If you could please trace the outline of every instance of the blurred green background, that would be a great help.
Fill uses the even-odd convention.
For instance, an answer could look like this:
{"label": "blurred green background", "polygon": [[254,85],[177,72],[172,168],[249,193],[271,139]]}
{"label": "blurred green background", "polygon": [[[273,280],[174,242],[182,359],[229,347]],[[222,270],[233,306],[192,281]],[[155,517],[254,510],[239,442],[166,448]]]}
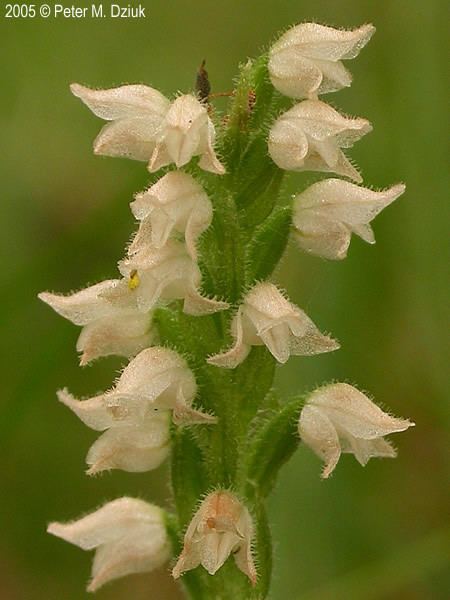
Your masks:
{"label": "blurred green background", "polygon": [[[109,358],[81,371],[74,348],[78,330],[35,299],[40,290],[70,291],[111,276],[134,225],[128,206],[133,193],[146,187],[147,172],[141,163],[92,156],[91,143],[101,123],[68,92],[70,81],[106,88],[126,82],[147,82],[167,94],[191,89],[197,66],[205,57],[214,91],[229,90],[238,62],[259,52],[282,28],[307,19],[349,28],[371,21],[379,31],[357,60],[347,63],[354,76],[353,87],[326,98],[346,113],[365,116],[374,123],[374,131],[350,152],[361,168],[366,184],[381,187],[400,181],[407,182],[407,193],[375,221],[377,245],[371,248],[354,238],[347,260],[337,264],[307,257],[291,247],[277,276],[293,298],[323,329],[331,331],[343,344],[339,352],[313,358],[293,359],[279,372],[278,387],[287,393],[308,389],[325,380],[340,379],[356,383],[397,414],[414,419],[417,428],[393,438],[400,451],[397,460],[374,460],[363,470],[353,458],[345,455],[330,481],[319,481],[320,463],[307,449],[301,449],[284,469],[270,506],[275,548],[272,600],[413,600],[449,598],[448,448],[446,441],[449,417],[446,375],[445,327],[448,208],[445,151],[445,3],[431,0],[286,0],[268,1],[145,0],[146,20],[8,20],[0,18],[2,56],[0,108],[3,149],[1,224],[2,382],[0,529],[0,596],[2,600],[74,600],[85,598],[84,583],[89,575],[91,556],[44,533],[47,521],[73,518],[107,500],[127,493],[163,503],[168,498],[164,469],[144,475],[115,472],[91,480],[84,475],[84,454],[96,436],[55,400],[55,389],[67,385],[80,396],[108,387],[121,362]],[[181,598],[166,572],[122,580],[97,593],[100,600],[127,598],[165,600]],[[292,179],[292,192],[309,179],[306,175]]]}

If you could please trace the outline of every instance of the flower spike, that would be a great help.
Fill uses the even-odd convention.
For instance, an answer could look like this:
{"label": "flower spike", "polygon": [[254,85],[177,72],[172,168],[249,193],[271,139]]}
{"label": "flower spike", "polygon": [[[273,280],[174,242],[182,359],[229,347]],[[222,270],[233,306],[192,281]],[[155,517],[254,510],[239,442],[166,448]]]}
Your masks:
{"label": "flower spike", "polygon": [[128,289],[120,304],[114,306],[101,295],[115,289],[119,282],[118,280],[107,280],[67,296],[43,292],[38,295],[41,300],[50,306],[59,314],[82,328],[76,347],[77,351],[82,353],[80,363],[84,365],[97,358],[114,354],[127,357],[132,357],[145,348],[151,345],[154,338],[151,313],[139,311],[134,297]]}
{"label": "flower spike", "polygon": [[170,543],[165,527],[163,511],[158,507],[138,499],[123,497],[106,504],[96,511],[85,516],[76,521],[65,523],[51,523],[46,531],[85,550],[96,549],[92,570],[92,579],[86,591],[94,592],[108,582],[130,574],[153,571],[169,560],[171,550]]}
{"label": "flower spike", "polygon": [[281,169],[297,171],[305,170],[327,172],[333,172],[350,178],[361,183],[362,178],[343,153],[341,148],[349,148],[356,141],[372,130],[370,123],[366,119],[345,117],[328,105],[318,100],[305,100],[280,116],[275,122],[270,131],[268,145],[270,157]]}
{"label": "flower spike", "polygon": [[134,215],[141,223],[139,230],[129,249],[130,254],[139,253],[150,241],[153,248],[162,248],[174,232],[184,234],[187,251],[192,259],[197,260],[196,243],[198,238],[210,225],[212,218],[212,205],[206,193],[193,177],[180,171],[172,171],[165,175],[147,190],[135,196],[135,201],[130,205]]}
{"label": "flower spike", "polygon": [[174,578],[179,578],[183,573],[196,567],[201,564],[212,576],[218,571],[233,552],[237,567],[248,577],[254,586],[256,582],[257,575],[251,549],[254,528],[252,518],[247,508],[229,491],[218,491],[210,494],[204,499],[191,521],[186,532],[183,550],[172,572]]}
{"label": "flower spike", "polygon": [[343,65],[341,61],[355,58],[370,39],[375,31],[375,27],[369,23],[351,31],[336,29],[314,23],[303,23],[292,28],[282,35],[270,50],[268,67],[271,80],[275,88],[284,95],[294,98],[313,98],[320,94],[333,92],[351,85],[351,75]]}
{"label": "flower spike", "polygon": [[382,438],[386,435],[403,431],[414,425],[410,421],[393,417],[383,411],[366,396],[354,387],[344,382],[321,387],[312,393],[307,400],[299,419],[298,429],[301,440],[326,462],[322,476],[327,479],[336,466],[342,452],[354,454],[359,463],[365,466],[371,457],[396,457],[396,452],[392,445]]}
{"label": "flower spike", "polygon": [[370,223],[382,210],[400,196],[405,190],[405,185],[399,184],[380,192],[376,192],[339,179],[327,179],[316,183],[294,198],[294,207],[293,222],[295,229],[296,238],[300,247],[307,252],[329,259],[338,260],[346,257],[352,233],[357,235],[367,242],[373,244],[375,240]]}
{"label": "flower spike", "polygon": [[227,368],[234,368],[246,358],[252,345],[265,345],[278,362],[285,363],[291,355],[312,355],[335,350],[339,348],[339,344],[331,338],[322,334],[303,311],[288,301],[273,283],[264,282],[257,284],[249,291],[232,322],[232,333],[235,340],[234,346],[226,352],[210,357],[207,362],[214,365]]}

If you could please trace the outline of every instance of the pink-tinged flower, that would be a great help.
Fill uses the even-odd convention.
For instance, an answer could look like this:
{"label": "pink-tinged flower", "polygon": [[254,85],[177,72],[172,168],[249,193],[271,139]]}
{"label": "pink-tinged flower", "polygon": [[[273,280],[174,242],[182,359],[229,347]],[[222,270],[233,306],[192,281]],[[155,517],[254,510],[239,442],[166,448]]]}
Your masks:
{"label": "pink-tinged flower", "polygon": [[208,114],[207,107],[192,95],[182,95],[174,100],[166,114],[158,135],[157,144],[151,158],[149,165],[150,172],[158,171],[161,167],[174,163],[178,168],[187,164],[195,156],[200,156],[199,165],[202,169],[218,174],[225,174],[225,169],[218,159],[214,151],[215,135],[215,128]]}
{"label": "pink-tinged flower", "polygon": [[351,75],[344,66],[341,61],[355,58],[370,39],[375,31],[375,26],[367,24],[354,30],[340,30],[314,23],[302,23],[290,29],[280,37],[270,50],[268,67],[271,80],[275,88],[284,95],[294,98],[310,98],[321,94],[335,91],[351,85]]}
{"label": "pink-tinged flower", "polygon": [[45,292],[39,293],[39,298],[50,306],[59,314],[82,328],[76,347],[77,351],[81,352],[81,366],[97,358],[113,354],[128,357],[132,357],[146,347],[150,346],[154,337],[152,330],[152,316],[150,312],[142,312],[137,309],[136,299],[130,290],[124,295],[121,304],[113,305],[101,295],[115,289],[118,284],[119,280],[107,280],[67,296]]}
{"label": "pink-tinged flower", "polygon": [[92,569],[92,579],[86,591],[94,592],[108,582],[130,574],[148,572],[161,567],[170,557],[171,548],[164,522],[164,512],[158,507],[138,499],[123,497],[108,503],[96,511],[85,516],[76,521],[65,523],[51,523],[48,527],[47,532],[86,550],[96,550]]}
{"label": "pink-tinged flower", "polygon": [[396,457],[396,452],[392,445],[384,439],[385,435],[403,431],[415,424],[407,420],[393,417],[384,412],[365,395],[354,387],[345,383],[338,383],[324,386],[314,391],[308,398],[300,416],[298,429],[301,440],[313,450],[325,463],[322,477],[327,479],[338,463],[341,453],[352,453],[361,465],[365,466],[371,457]]}
{"label": "pink-tinged flower", "polygon": [[301,248],[307,252],[329,259],[338,260],[346,257],[352,233],[356,234],[365,241],[371,244],[376,243],[370,223],[382,210],[402,194],[405,190],[405,186],[401,183],[383,191],[376,192],[339,179],[327,179],[314,184],[294,198],[293,222],[295,229],[295,236]]}
{"label": "pink-tinged flower", "polygon": [[70,86],[72,93],[83,101],[96,116],[110,122],[101,131],[94,142],[94,153],[102,155],[117,157],[124,157],[141,161],[149,161],[156,147],[156,141],[165,117],[170,107],[170,101],[155,89],[145,85],[124,85],[117,88],[102,90],[94,90],[75,83]]}
{"label": "pink-tinged flower", "polygon": [[216,573],[232,553],[237,566],[249,579],[253,585],[257,582],[257,574],[252,555],[253,523],[252,518],[247,508],[237,499],[235,495],[227,491],[218,491],[210,494],[204,499],[191,521],[185,534],[183,550],[172,572],[174,578],[178,578],[185,572],[195,568],[201,564],[212,576]]}
{"label": "pink-tinged flower", "polygon": [[264,281],[255,285],[244,298],[243,302],[232,322],[232,334],[235,340],[234,346],[226,352],[215,355],[208,359],[209,363],[220,367],[233,368],[245,360],[252,346],[265,345],[278,362],[285,363],[291,355],[312,355],[332,351],[338,349],[339,345],[336,341],[320,332],[308,316],[300,309],[285,298],[275,285]]}
{"label": "pink-tinged flower", "polygon": [[199,289],[201,282],[201,273],[197,264],[189,255],[183,242],[171,239],[161,248],[155,248],[152,243],[150,235],[147,239],[141,238],[132,245],[131,250],[125,259],[119,263],[119,269],[124,278],[114,289],[105,293],[104,297],[114,304],[122,304],[124,295],[126,297],[130,288],[134,292],[138,309],[144,312],[149,312],[158,302],[170,302],[176,299],[184,299],[184,312],[193,315],[202,315],[212,313],[229,308],[228,303],[214,299],[206,298],[200,294]]}
{"label": "pink-tinged flower", "polygon": [[271,159],[282,169],[296,171],[309,171],[332,172],[351,178],[357,182],[361,182],[362,178],[346,157],[340,148],[349,148],[358,140],[373,129],[367,119],[357,118],[350,118],[342,115],[330,106],[318,100],[305,100],[281,115],[275,122],[270,130],[268,146]]}
{"label": "pink-tinged flower", "polygon": [[196,243],[199,237],[210,225],[212,218],[212,205],[206,193],[201,185],[197,183],[193,177],[180,171],[172,171],[165,175],[147,190],[136,195],[131,207],[133,214],[141,223],[137,234],[129,250],[131,254],[139,253],[143,247],[150,244],[155,248],[162,248],[173,234],[184,234],[187,251],[192,259],[196,261]]}

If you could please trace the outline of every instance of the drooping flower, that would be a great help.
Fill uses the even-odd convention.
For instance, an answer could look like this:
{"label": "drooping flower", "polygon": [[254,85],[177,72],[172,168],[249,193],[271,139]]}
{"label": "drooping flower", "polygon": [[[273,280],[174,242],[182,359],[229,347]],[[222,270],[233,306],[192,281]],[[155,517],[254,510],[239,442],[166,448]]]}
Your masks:
{"label": "drooping flower", "polygon": [[213,313],[230,307],[227,303],[202,296],[199,291],[201,280],[201,273],[197,264],[188,254],[184,243],[171,239],[161,248],[155,248],[152,243],[151,237],[147,235],[146,240],[143,236],[135,243],[127,257],[119,263],[119,269],[124,278],[115,288],[104,293],[103,296],[112,303],[121,304],[131,288],[135,296],[138,309],[144,312],[151,310],[159,301],[172,301],[176,299],[184,299],[184,312],[193,315],[201,315]]}
{"label": "drooping flower", "polygon": [[346,257],[352,233],[356,234],[368,243],[376,243],[370,223],[382,210],[402,194],[406,188],[403,184],[399,184],[380,192],[376,192],[356,185],[346,181],[331,178],[315,183],[304,191],[296,196],[294,200],[293,223],[296,229],[296,238],[301,248],[310,253],[330,259],[338,260]]}
{"label": "drooping flower", "polygon": [[67,296],[45,292],[41,293],[37,296],[50,306],[59,314],[77,325],[82,326],[82,330],[77,341],[76,350],[82,353],[80,363],[84,365],[97,358],[114,354],[122,356],[131,357],[146,347],[150,346],[154,337],[152,330],[152,317],[150,312],[142,312],[137,309],[136,299],[129,289],[124,295],[120,304],[112,304],[101,295],[115,289],[119,282],[118,280],[107,280]]}
{"label": "drooping flower", "polygon": [[159,133],[156,147],[149,164],[149,172],[154,172],[167,165],[173,163],[179,168],[185,165],[195,156],[200,156],[199,165],[202,169],[218,174],[225,174],[225,169],[218,159],[214,151],[215,133],[214,125],[208,115],[207,107],[194,96],[189,94],[180,96],[174,100],[166,114]]}
{"label": "drooping flower", "polygon": [[80,401],[64,389],[57,392],[59,400],[69,408],[89,427],[94,430],[103,432],[90,448],[86,457],[86,462],[89,467],[86,474],[93,475],[107,470],[116,469],[132,472],[143,472],[155,469],[161,465],[168,456],[170,449],[170,416],[167,411],[155,412],[150,409],[141,411],[145,414],[139,419],[128,416],[127,399],[125,395],[114,405],[114,399],[104,394]]}
{"label": "drooping flower", "polygon": [[146,85],[126,85],[115,88],[103,90],[95,90],[73,83],[70,87],[73,94],[82,100],[92,111],[96,116],[111,122],[104,127],[94,142],[94,153],[102,155],[117,157],[124,157],[141,161],[149,161],[156,146],[156,140],[161,128],[164,118],[170,107],[170,101],[158,91]]}
{"label": "drooping flower", "polygon": [[279,167],[286,170],[301,171],[305,170],[327,172],[333,172],[350,178],[360,183],[363,179],[346,157],[340,148],[347,148],[373,129],[367,119],[357,118],[350,118],[342,115],[325,103],[318,100],[305,100],[281,115],[275,122],[270,130],[268,146],[271,158]]}
{"label": "drooping flower", "polygon": [[138,499],[123,497],[106,504],[96,511],[85,516],[76,521],[65,523],[51,523],[48,527],[47,532],[86,550],[96,549],[92,570],[92,579],[86,591],[94,592],[108,582],[127,575],[152,571],[162,566],[170,557],[171,548],[164,522],[164,514],[161,508]]}
{"label": "drooping flower", "polygon": [[212,356],[207,360],[210,364],[227,368],[234,368],[246,358],[252,346],[259,345],[265,345],[278,362],[285,363],[291,355],[313,355],[338,349],[339,345],[336,341],[320,332],[308,316],[300,309],[286,299],[276,286],[268,282],[263,282],[257,284],[247,293],[232,322],[232,334],[235,339],[234,346],[226,352]]}
{"label": "drooping flower", "polygon": [[407,420],[393,417],[384,412],[365,395],[351,385],[344,383],[337,383],[324,386],[316,390],[309,396],[300,416],[298,429],[301,440],[313,450],[325,463],[322,477],[327,479],[336,466],[342,452],[354,454],[359,463],[364,466],[371,457],[396,457],[396,451],[388,441],[384,440],[383,436],[408,429],[413,423]]}
{"label": "drooping flower", "polygon": [[197,392],[197,386],[195,378],[184,359],[173,350],[162,347],[146,348],[128,363],[113,389],[86,400],[78,401],[65,390],[59,392],[59,398],[65,404],[87,425],[93,429],[100,431],[109,430],[100,437],[116,442],[117,435],[126,441],[119,430],[125,427],[139,434],[141,425],[144,434],[150,423],[155,430],[155,437],[158,444],[165,442],[168,423],[166,417],[169,411],[173,412],[173,420],[177,423],[215,423],[215,418],[194,408],[192,404]]}
{"label": "drooping flower", "polygon": [[341,61],[355,58],[370,39],[375,31],[374,25],[368,24],[351,31],[340,30],[314,23],[302,23],[290,29],[280,37],[270,50],[268,69],[273,86],[284,95],[294,98],[310,98],[321,94],[335,91],[351,85],[351,75],[343,65]]}
{"label": "drooping flower", "polygon": [[257,575],[251,548],[254,528],[252,518],[247,508],[239,501],[235,495],[227,491],[217,491],[208,495],[203,501],[191,521],[185,534],[183,550],[172,572],[174,578],[178,578],[185,572],[195,568],[200,564],[212,575],[216,573],[232,553],[238,568],[249,578],[253,585],[256,583]]}
{"label": "drooping flower", "polygon": [[137,253],[150,242],[154,248],[162,248],[173,233],[180,233],[184,234],[187,250],[192,259],[196,260],[196,242],[198,238],[210,225],[212,218],[212,205],[204,189],[188,174],[178,171],[172,171],[165,175],[147,190],[135,196],[135,201],[130,205],[134,216],[142,223],[130,249],[131,254]]}

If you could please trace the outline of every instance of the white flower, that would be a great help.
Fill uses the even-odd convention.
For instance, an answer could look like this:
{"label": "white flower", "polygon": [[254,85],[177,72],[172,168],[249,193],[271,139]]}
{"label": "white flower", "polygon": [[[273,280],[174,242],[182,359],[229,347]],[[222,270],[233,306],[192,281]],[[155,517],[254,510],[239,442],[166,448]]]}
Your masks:
{"label": "white flower", "polygon": [[73,94],[81,99],[92,111],[96,116],[111,122],[103,128],[94,143],[94,150],[95,154],[118,157],[125,157],[141,161],[149,161],[156,146],[156,140],[165,116],[170,107],[170,101],[156,90],[145,85],[126,85],[116,88],[104,90],[93,90],[78,84],[70,85]]}
{"label": "white flower", "polygon": [[86,550],[96,549],[92,570],[92,579],[86,591],[93,592],[109,581],[134,573],[149,572],[162,566],[170,557],[171,548],[164,522],[164,514],[161,508],[138,499],[123,497],[106,504],[96,511],[85,516],[76,521],[65,523],[51,523],[46,531]]}
{"label": "white flower", "polygon": [[286,299],[274,284],[263,282],[255,285],[245,297],[242,304],[232,322],[232,334],[235,339],[235,344],[231,349],[223,353],[210,357],[207,362],[214,365],[227,368],[234,368],[246,358],[252,346],[257,345],[265,345],[278,362],[285,363],[291,355],[312,355],[335,350],[339,348],[339,344],[331,338],[322,334],[304,312]]}
{"label": "white flower", "polygon": [[87,473],[91,474],[108,469],[117,468],[129,471],[144,471],[156,468],[167,456],[169,449],[169,411],[173,411],[173,420],[178,423],[214,423],[216,418],[193,408],[192,404],[197,392],[197,385],[193,374],[182,357],[168,348],[156,347],[143,350],[126,366],[113,389],[86,400],[79,401],[65,390],[58,392],[59,399],[67,406],[89,427],[98,431],[105,431],[91,448],[86,461],[91,467]]}
{"label": "white flower", "polygon": [[146,245],[150,242],[154,248],[162,248],[174,232],[184,234],[187,250],[192,259],[196,260],[196,243],[198,238],[210,225],[212,218],[212,205],[204,189],[188,174],[178,171],[172,171],[165,175],[147,190],[135,196],[135,201],[130,205],[134,216],[142,223],[130,249],[131,253],[140,252],[142,245]]}
{"label": "white flower", "polygon": [[226,309],[230,306],[225,302],[203,297],[198,291],[201,281],[201,273],[197,264],[187,253],[185,244],[179,241],[171,239],[161,248],[154,248],[150,235],[146,244],[142,237],[134,244],[128,257],[119,263],[119,269],[124,278],[115,288],[104,293],[103,296],[112,303],[121,303],[131,289],[135,295],[138,309],[145,312],[149,311],[160,301],[172,301],[176,299],[184,299],[184,312],[193,315],[203,315]]}
{"label": "white flower", "polygon": [[374,25],[368,24],[352,31],[340,30],[314,23],[302,23],[290,29],[272,46],[269,56],[269,72],[273,86],[284,95],[295,98],[313,97],[325,93],[336,91],[351,84],[351,75],[340,61],[355,58],[370,39],[375,31]]}
{"label": "white flower", "polygon": [[[157,469],[168,456],[170,448],[170,416],[166,410],[155,414],[148,408],[148,414],[140,419],[126,419],[127,408],[118,403],[118,408],[113,404],[114,397],[110,399],[106,393],[86,400],[79,401],[65,389],[58,391],[58,399],[67,406],[91,429],[104,432],[94,443],[89,450],[85,461],[89,466],[87,475],[93,475],[106,470],[118,469],[130,472],[142,472]],[[127,401],[124,395],[122,402]]]}
{"label": "white flower", "polygon": [[295,197],[294,202],[293,223],[296,229],[296,238],[301,248],[306,251],[330,259],[342,259],[346,257],[352,233],[357,235],[367,242],[373,244],[375,240],[373,232],[369,223],[387,206],[402,194],[406,188],[402,183],[380,192],[376,192],[339,179],[327,179],[314,184]]}
{"label": "white flower", "polygon": [[167,113],[159,133],[156,147],[150,161],[149,168],[150,172],[156,171],[162,167],[174,163],[178,167],[184,166],[195,156],[200,155],[199,166],[203,169],[218,174],[225,174],[225,169],[218,159],[214,152],[215,132],[214,126],[208,115],[207,107],[192,95],[182,95],[175,99]]}
{"label": "white flower", "polygon": [[204,499],[191,521],[185,534],[183,550],[172,572],[174,578],[180,577],[184,572],[195,568],[200,564],[212,575],[216,573],[232,553],[238,568],[249,578],[253,585],[256,583],[257,575],[251,549],[253,534],[253,525],[252,518],[248,510],[232,493],[225,491],[218,491],[210,494]]}
{"label": "white flower", "polygon": [[364,135],[371,131],[372,127],[366,119],[345,117],[328,105],[318,100],[306,100],[296,105],[278,118],[270,130],[268,146],[270,155],[274,162],[282,169],[298,171],[308,170],[312,171],[333,172],[361,182],[362,178],[343,153],[340,148],[349,148]]}
{"label": "white flower", "polygon": [[146,347],[151,345],[154,335],[151,330],[152,318],[149,312],[142,312],[137,309],[135,296],[129,290],[123,297],[121,304],[113,305],[101,295],[112,290],[119,284],[119,280],[107,280],[67,296],[44,292],[39,294],[39,298],[53,308],[56,312],[82,328],[76,347],[78,351],[82,353],[80,363],[84,365],[96,358],[113,354],[129,357],[133,356]]}
{"label": "white flower", "polygon": [[393,417],[383,411],[366,396],[354,387],[344,383],[336,383],[319,388],[310,395],[301,413],[298,428],[301,440],[326,462],[322,476],[327,479],[337,465],[341,452],[354,454],[359,463],[364,466],[371,457],[396,457],[396,451],[389,442],[383,439],[385,435],[406,430],[415,424],[407,420]]}

